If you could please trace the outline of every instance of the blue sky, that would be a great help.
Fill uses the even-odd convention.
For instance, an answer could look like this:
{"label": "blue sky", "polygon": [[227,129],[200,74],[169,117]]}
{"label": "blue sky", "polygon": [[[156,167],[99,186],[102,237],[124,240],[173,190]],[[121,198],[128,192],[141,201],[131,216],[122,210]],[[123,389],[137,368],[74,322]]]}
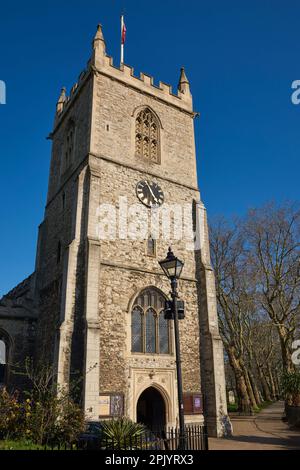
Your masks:
{"label": "blue sky", "polygon": [[39,2],[28,0],[24,2],[12,0],[1,4],[0,23],[0,79],[7,83],[7,105],[0,105],[0,156],[1,160],[0,183],[0,296],[6,292],[33,271],[38,224],[42,221],[46,196],[51,145],[46,139],[52,127],[55,105],[60,89],[63,85],[70,89],[90,56],[92,39],[98,22],[103,25],[108,53],[119,63],[119,17],[121,8],[125,8],[127,31],[125,62],[134,67],[137,74],[141,71],[154,75],[156,83],[160,80],[177,85],[180,67],[184,65],[191,83],[195,109],[202,114],[196,123],[199,183],[202,195],[210,216],[244,214],[249,207],[260,205],[267,201],[299,200],[299,147],[300,107],[291,103],[291,82],[300,78],[299,1],[269,0],[219,0],[153,1],[122,0],[60,1],[55,0]]}

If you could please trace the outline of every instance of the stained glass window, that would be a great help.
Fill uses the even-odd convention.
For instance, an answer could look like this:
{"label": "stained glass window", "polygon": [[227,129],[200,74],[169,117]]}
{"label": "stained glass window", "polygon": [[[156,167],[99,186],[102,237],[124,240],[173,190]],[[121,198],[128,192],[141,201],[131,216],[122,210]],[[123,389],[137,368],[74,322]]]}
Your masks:
{"label": "stained glass window", "polygon": [[148,353],[153,353],[157,352],[156,343],[156,315],[154,310],[150,308],[146,313],[146,343],[145,352]]}
{"label": "stained glass window", "polygon": [[169,321],[164,319],[164,312],[161,312],[159,316],[159,352],[162,354],[167,354],[169,351]]}
{"label": "stained glass window", "polygon": [[142,314],[143,316],[143,311],[139,307],[135,307],[132,313],[132,351],[135,352],[143,352],[143,319]]}
{"label": "stained glass window", "polygon": [[132,352],[138,353],[157,354],[171,354],[170,329],[170,321],[164,319],[164,311],[165,297],[156,288],[150,288],[143,291],[136,300],[132,312]]}

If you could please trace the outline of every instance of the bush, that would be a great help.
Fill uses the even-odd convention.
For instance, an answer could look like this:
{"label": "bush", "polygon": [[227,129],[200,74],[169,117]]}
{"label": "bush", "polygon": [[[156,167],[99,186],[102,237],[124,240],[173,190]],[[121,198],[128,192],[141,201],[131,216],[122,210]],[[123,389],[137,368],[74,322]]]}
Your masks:
{"label": "bush", "polygon": [[6,439],[13,438],[17,437],[17,432],[19,417],[19,405],[16,396],[11,396],[5,389],[1,389],[0,394],[0,439]]}
{"label": "bush", "polygon": [[70,443],[76,440],[79,435],[85,428],[84,417],[84,413],[80,406],[75,403],[70,396],[69,391],[62,389],[58,389],[53,380],[54,375],[52,369],[47,366],[43,366],[37,369],[33,367],[32,363],[26,362],[27,377],[31,380],[32,386],[31,392],[25,392],[27,399],[21,399],[17,393],[11,395],[4,389],[0,390],[0,439],[25,440],[40,445]]}
{"label": "bush", "polygon": [[285,373],[282,377],[282,388],[285,398],[286,401],[288,405],[296,406],[300,406],[300,372],[289,372]]}
{"label": "bush", "polygon": [[46,400],[41,402],[35,401],[31,398],[21,402],[16,394],[11,395],[5,390],[0,390],[0,439],[5,440],[27,440],[39,445],[43,445],[57,443],[69,443],[74,442],[85,427],[84,418],[84,414],[81,408],[71,400],[68,394],[64,394],[48,396]]}
{"label": "bush", "polygon": [[139,438],[142,437],[146,430],[145,426],[139,423],[135,423],[128,418],[125,417],[117,419],[114,419],[102,422],[104,438],[106,439],[107,448],[111,447],[115,449],[124,450],[130,448],[132,448],[135,442],[139,442]]}
{"label": "bush", "polygon": [[9,394],[5,389],[0,389],[0,439],[17,439],[21,437],[26,435],[27,423],[30,418],[31,414],[31,406],[30,399],[20,403],[18,391],[13,394]]}
{"label": "bush", "polygon": [[63,406],[61,410],[59,419],[57,423],[56,434],[56,442],[64,442],[71,443],[76,441],[78,437],[85,429],[85,419],[84,414],[81,408],[76,404],[68,397],[67,399],[62,402]]}

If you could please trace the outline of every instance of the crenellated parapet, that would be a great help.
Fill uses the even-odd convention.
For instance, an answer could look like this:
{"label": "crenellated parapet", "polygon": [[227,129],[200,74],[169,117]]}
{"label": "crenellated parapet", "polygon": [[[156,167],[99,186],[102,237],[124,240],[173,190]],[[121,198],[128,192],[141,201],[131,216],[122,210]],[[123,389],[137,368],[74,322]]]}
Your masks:
{"label": "crenellated parapet", "polygon": [[138,89],[142,92],[153,96],[192,114],[193,108],[192,96],[190,90],[190,85],[183,68],[181,69],[179,82],[177,91],[174,93],[171,85],[160,81],[157,87],[153,77],[142,72],[137,77],[134,73],[134,68],[125,64],[118,67],[114,65],[112,57],[106,54],[106,47],[101,25],[98,25],[97,31],[92,44],[93,50],[91,58],[87,65],[87,69],[81,73],[77,81],[71,89],[69,97],[63,88],[57,104],[55,124],[57,124],[68,108],[70,103],[81,89],[87,77],[91,72],[97,75],[107,76],[118,81],[122,82],[128,86]]}
{"label": "crenellated parapet", "polygon": [[65,87],[62,88],[61,93],[56,106],[55,124],[55,128],[56,126],[69,107],[69,106],[71,102],[77,94],[79,90],[82,86],[88,74],[88,69],[81,72],[78,78],[78,80],[71,88],[69,96],[67,95],[67,91]]}

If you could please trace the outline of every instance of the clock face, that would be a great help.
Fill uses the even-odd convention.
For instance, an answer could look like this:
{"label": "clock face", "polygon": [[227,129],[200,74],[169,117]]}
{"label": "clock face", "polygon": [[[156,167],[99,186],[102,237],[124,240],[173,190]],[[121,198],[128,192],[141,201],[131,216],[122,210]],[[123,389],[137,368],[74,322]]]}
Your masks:
{"label": "clock face", "polygon": [[164,201],[164,195],[162,189],[156,183],[145,180],[138,182],[136,190],[137,196],[142,203],[148,207],[158,207],[162,205]]}

